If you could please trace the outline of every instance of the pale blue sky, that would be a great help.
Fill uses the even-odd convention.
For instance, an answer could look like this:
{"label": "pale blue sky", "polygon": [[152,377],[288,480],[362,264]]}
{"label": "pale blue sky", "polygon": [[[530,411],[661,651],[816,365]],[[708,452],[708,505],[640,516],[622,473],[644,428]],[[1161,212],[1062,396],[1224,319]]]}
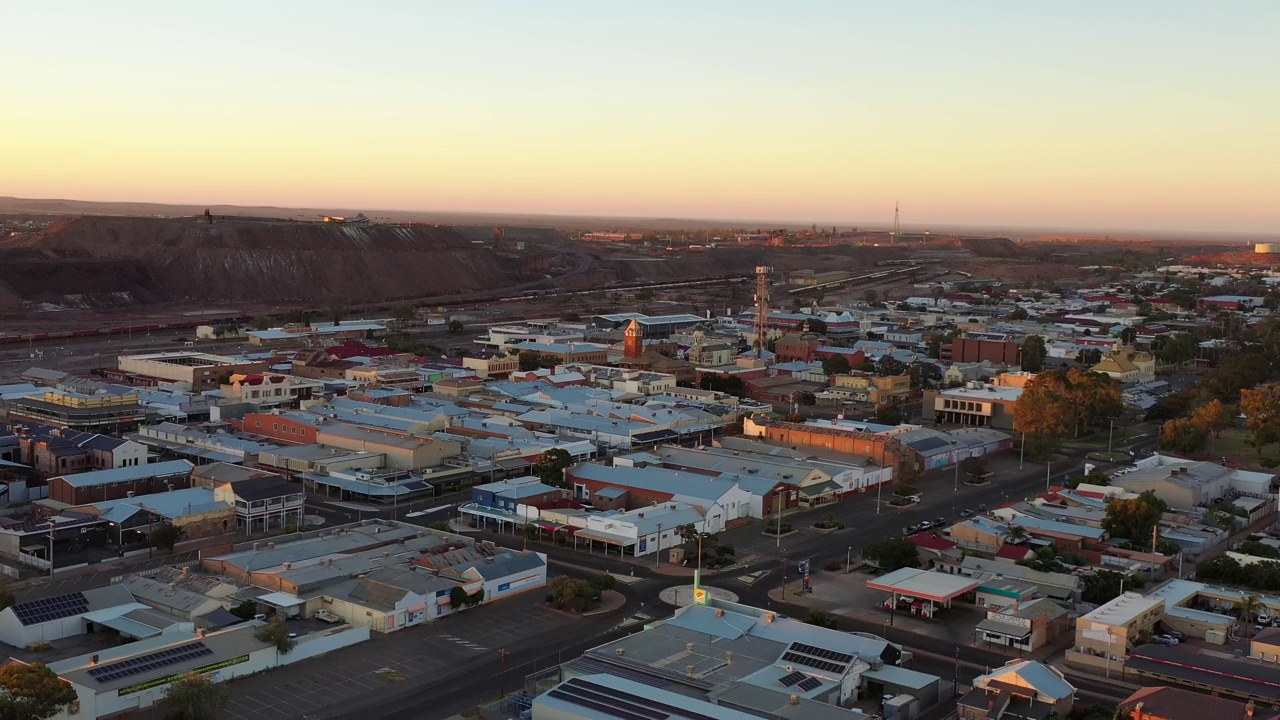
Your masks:
{"label": "pale blue sky", "polygon": [[251,2],[8,3],[0,17],[8,31],[0,51],[0,92],[8,109],[0,119],[1,195],[419,209],[751,218],[825,222],[881,219],[899,199],[912,222],[1264,231],[1279,225],[1280,147],[1275,130],[1280,122],[1280,2],[1096,2],[1046,3],[943,2],[490,2]]}

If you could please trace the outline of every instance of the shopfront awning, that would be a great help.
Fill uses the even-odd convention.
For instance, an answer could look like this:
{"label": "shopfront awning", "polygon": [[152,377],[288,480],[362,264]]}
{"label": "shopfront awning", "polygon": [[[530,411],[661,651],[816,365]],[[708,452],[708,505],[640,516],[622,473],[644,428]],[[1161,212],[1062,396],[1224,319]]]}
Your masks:
{"label": "shopfront awning", "polygon": [[584,528],[577,531],[576,537],[625,547],[636,544],[636,540],[632,538],[604,531]]}
{"label": "shopfront awning", "polygon": [[1031,635],[1031,630],[1030,628],[999,621],[1000,620],[987,619],[977,625],[975,630],[1011,638],[1022,639]]}

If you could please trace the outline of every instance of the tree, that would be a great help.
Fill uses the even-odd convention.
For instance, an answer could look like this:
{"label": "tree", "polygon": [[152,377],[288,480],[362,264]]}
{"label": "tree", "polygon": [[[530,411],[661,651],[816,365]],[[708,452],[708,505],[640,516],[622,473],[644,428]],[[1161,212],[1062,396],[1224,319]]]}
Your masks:
{"label": "tree", "polygon": [[464,328],[464,324],[460,321],[455,319],[449,321],[447,325],[447,329],[449,333],[460,333]]}
{"label": "tree", "polygon": [[13,593],[7,588],[0,588],[0,610],[10,607],[16,604],[16,599]]}
{"label": "tree", "polygon": [[1197,408],[1192,415],[1192,421],[1204,428],[1212,437],[1217,438],[1222,431],[1233,426],[1234,422],[1234,413],[1231,407],[1214,398],[1208,403]]}
{"label": "tree", "polygon": [[1207,442],[1209,434],[1206,428],[1192,419],[1186,418],[1178,418],[1164,423],[1161,428],[1161,440],[1162,446],[1174,451],[1182,453],[1195,453],[1203,450]]}
{"label": "tree", "polygon": [[1070,413],[1068,401],[1061,389],[1061,384],[1055,381],[1059,373],[1041,373],[1027,382],[1014,407],[1014,429],[1031,439],[1035,439],[1048,444],[1056,444],[1067,431]]}
{"label": "tree", "polygon": [[805,323],[808,327],[808,331],[820,335],[826,335],[828,328],[824,320],[816,318],[806,319]]}
{"label": "tree", "polygon": [[976,481],[982,478],[987,472],[987,462],[985,458],[978,456],[967,458],[960,463],[960,470],[964,472],[972,481]]}
{"label": "tree", "polygon": [[193,673],[189,673],[171,683],[166,689],[165,696],[166,704],[181,715],[184,720],[206,720],[213,717],[217,710],[224,709],[229,700],[229,692],[224,685],[214,682],[210,676]]}
{"label": "tree", "polygon": [[833,614],[823,610],[811,610],[805,619],[805,623],[833,630],[838,630],[838,618]]}
{"label": "tree", "polygon": [[1091,604],[1100,605],[1120,595],[1124,584],[1125,575],[1117,572],[1106,570],[1098,570],[1092,574],[1083,576],[1082,601]]}
{"label": "tree", "polygon": [[885,572],[890,572],[903,568],[916,568],[920,566],[919,548],[909,540],[900,538],[895,538],[868,545],[863,552],[863,559]]}
{"label": "tree", "polygon": [[1027,320],[1029,316],[1026,310],[1020,306],[1017,307],[1010,313],[1009,318],[1016,321]]}
{"label": "tree", "polygon": [[455,585],[450,591],[449,597],[450,599],[449,603],[452,610],[456,611],[460,610],[468,604],[469,597],[465,589],[459,585]]}
{"label": "tree", "polygon": [[941,383],[942,377],[942,371],[936,364],[922,361],[918,361],[910,364],[908,371],[913,389],[926,389],[934,387]]}
{"label": "tree", "polygon": [[878,292],[874,289],[869,289],[864,292],[863,296],[864,302],[870,305],[874,305],[879,299]]}
{"label": "tree", "polygon": [[904,374],[906,370],[906,365],[902,361],[898,360],[891,355],[885,353],[875,364],[875,374],[882,377],[893,376],[898,376]]}
{"label": "tree", "polygon": [[1157,360],[1166,365],[1174,365],[1186,363],[1194,359],[1198,349],[1198,343],[1193,335],[1186,333],[1179,333],[1174,335],[1162,338],[1156,345],[1154,349]]}
{"label": "tree", "polygon": [[595,589],[599,592],[605,592],[617,589],[618,582],[616,577],[607,572],[596,577],[592,582]]}
{"label": "tree", "polygon": [[565,576],[559,576],[552,579],[549,585],[548,601],[559,609],[580,612],[584,611],[588,608],[595,591],[590,582]]}
{"label": "tree", "polygon": [[534,464],[533,468],[535,473],[544,484],[561,488],[566,487],[566,481],[563,472],[572,465],[573,461],[568,452],[560,448],[553,448],[542,453]]}
{"label": "tree", "polygon": [[1241,598],[1240,602],[1241,618],[1244,622],[1246,637],[1251,636],[1255,619],[1259,611],[1263,607],[1261,600],[1257,594],[1250,594]]}
{"label": "tree", "polygon": [[1264,543],[1254,540],[1249,540],[1244,542],[1239,546],[1238,551],[1243,554],[1272,559],[1280,559],[1280,551],[1273,547]]}
{"label": "tree", "polygon": [[1102,358],[1102,351],[1097,348],[1086,348],[1078,351],[1076,355],[1076,362],[1082,365],[1090,366],[1091,367],[1101,362]]}
{"label": "tree", "polygon": [[79,697],[70,683],[62,679],[42,663],[27,663],[11,659],[6,665],[0,667],[0,717],[12,720],[43,720],[56,714],[66,706],[76,702]]}
{"label": "tree", "polygon": [[519,369],[523,372],[529,372],[537,370],[541,367],[541,355],[533,351],[521,351],[518,355]]}
{"label": "tree", "polygon": [[241,602],[230,610],[231,614],[235,615],[243,620],[252,620],[258,613],[257,603],[250,599]]}
{"label": "tree", "polygon": [[393,311],[392,316],[394,320],[401,324],[407,324],[413,321],[416,315],[416,308],[411,305],[404,305],[396,307]]}
{"label": "tree", "polygon": [[272,324],[272,319],[269,317],[264,315],[260,315],[253,318],[251,322],[252,326],[255,330],[265,330],[270,328]]}
{"label": "tree", "polygon": [[1028,531],[1021,525],[1010,525],[1008,528],[1008,542],[1012,544],[1018,544],[1025,541],[1028,537]]}
{"label": "tree", "polygon": [[348,301],[341,297],[333,296],[326,302],[325,311],[326,315],[334,325],[339,325],[348,315],[350,309]]}
{"label": "tree", "polygon": [[1137,499],[1113,499],[1108,502],[1102,526],[1112,537],[1128,539],[1135,547],[1150,547],[1153,531],[1168,508],[1167,504],[1156,497],[1154,491],[1146,490]]}
{"label": "tree", "polygon": [[1021,369],[1028,372],[1040,372],[1043,368],[1047,354],[1047,350],[1044,338],[1038,335],[1028,335],[1024,340],[1021,347]]}
{"label": "tree", "polygon": [[842,354],[831,354],[822,360],[822,365],[824,373],[829,376],[847,374],[852,370],[848,358]]}
{"label": "tree", "polygon": [[273,617],[271,621],[261,627],[256,631],[255,636],[259,641],[274,645],[280,655],[287,655],[296,647],[296,641],[290,637],[289,632],[279,617]]}
{"label": "tree", "polygon": [[1271,384],[1252,389],[1241,389],[1240,394],[1240,410],[1245,416],[1245,423],[1252,435],[1251,443],[1256,449],[1261,459],[1263,447],[1280,441],[1280,385]]}
{"label": "tree", "polygon": [[176,545],[185,535],[185,529],[175,525],[164,523],[158,527],[154,528],[151,534],[151,540],[154,547],[163,548],[169,552],[172,553]]}
{"label": "tree", "polygon": [[895,404],[885,403],[878,406],[876,410],[876,422],[880,424],[893,426],[900,425],[903,421],[903,414],[901,408]]}

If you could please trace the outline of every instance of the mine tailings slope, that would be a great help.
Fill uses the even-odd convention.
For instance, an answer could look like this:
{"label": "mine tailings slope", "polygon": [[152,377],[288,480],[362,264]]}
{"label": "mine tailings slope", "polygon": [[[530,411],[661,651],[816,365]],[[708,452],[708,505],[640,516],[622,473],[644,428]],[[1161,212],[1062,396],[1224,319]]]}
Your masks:
{"label": "mine tailings slope", "polygon": [[405,298],[493,288],[519,280],[512,268],[490,249],[473,243],[449,227],[377,225],[365,226],[261,220],[217,219],[213,224],[191,218],[89,217],[60,221],[39,232],[0,241],[0,304],[7,297],[58,303],[61,296],[77,304],[106,305],[127,302],[158,302],[190,299],[232,301],[315,300],[338,297],[351,301]]}

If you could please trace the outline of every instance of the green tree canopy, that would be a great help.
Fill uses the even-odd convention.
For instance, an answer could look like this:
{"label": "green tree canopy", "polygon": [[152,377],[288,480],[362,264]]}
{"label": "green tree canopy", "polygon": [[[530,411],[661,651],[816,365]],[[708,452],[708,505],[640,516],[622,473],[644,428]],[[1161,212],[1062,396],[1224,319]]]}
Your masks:
{"label": "green tree canopy", "polygon": [[1028,335],[1024,340],[1021,347],[1021,369],[1028,372],[1039,372],[1043,369],[1045,360],[1047,356],[1047,350],[1044,338],[1038,335]]}
{"label": "green tree canopy", "polygon": [[259,641],[274,645],[280,655],[287,655],[296,647],[296,641],[289,636],[289,631],[277,616],[256,631],[255,636]]}
{"label": "green tree canopy", "polygon": [[847,374],[852,370],[848,358],[843,354],[835,353],[828,356],[822,360],[822,365],[824,373],[828,375],[836,375]]}
{"label": "green tree canopy", "polygon": [[569,453],[562,448],[553,448],[540,454],[533,467],[535,473],[544,484],[554,487],[565,488],[566,484],[564,471],[572,465],[573,461]]}
{"label": "green tree canopy", "polygon": [[1208,440],[1209,434],[1208,430],[1203,426],[1189,418],[1178,418],[1165,422],[1161,427],[1161,442],[1163,447],[1182,453],[1195,453],[1203,450]]}
{"label": "green tree canopy", "polygon": [[868,545],[863,552],[863,558],[886,573],[903,568],[915,568],[920,566],[919,548],[909,540],[900,538],[895,538]]}
{"label": "green tree canopy", "polygon": [[185,535],[185,531],[182,527],[174,525],[168,523],[164,523],[159,526],[154,528],[151,534],[151,538],[153,546],[159,548],[163,548],[169,552],[173,552],[175,546]]}
{"label": "green tree canopy", "polygon": [[1154,491],[1148,489],[1135,499],[1113,499],[1107,504],[1106,511],[1102,526],[1112,537],[1125,538],[1138,548],[1151,548],[1153,531],[1168,508],[1167,504],[1156,497]]}
{"label": "green tree canopy", "polygon": [[78,697],[73,687],[42,663],[26,663],[19,661],[12,661],[0,667],[0,717],[9,720],[44,720],[54,715],[67,706],[77,701]]}
{"label": "green tree canopy", "polygon": [[217,711],[224,709],[229,700],[229,691],[224,685],[214,682],[210,676],[190,673],[170,684],[166,689],[165,698],[166,705],[179,713],[184,720],[208,720],[214,717]]}

